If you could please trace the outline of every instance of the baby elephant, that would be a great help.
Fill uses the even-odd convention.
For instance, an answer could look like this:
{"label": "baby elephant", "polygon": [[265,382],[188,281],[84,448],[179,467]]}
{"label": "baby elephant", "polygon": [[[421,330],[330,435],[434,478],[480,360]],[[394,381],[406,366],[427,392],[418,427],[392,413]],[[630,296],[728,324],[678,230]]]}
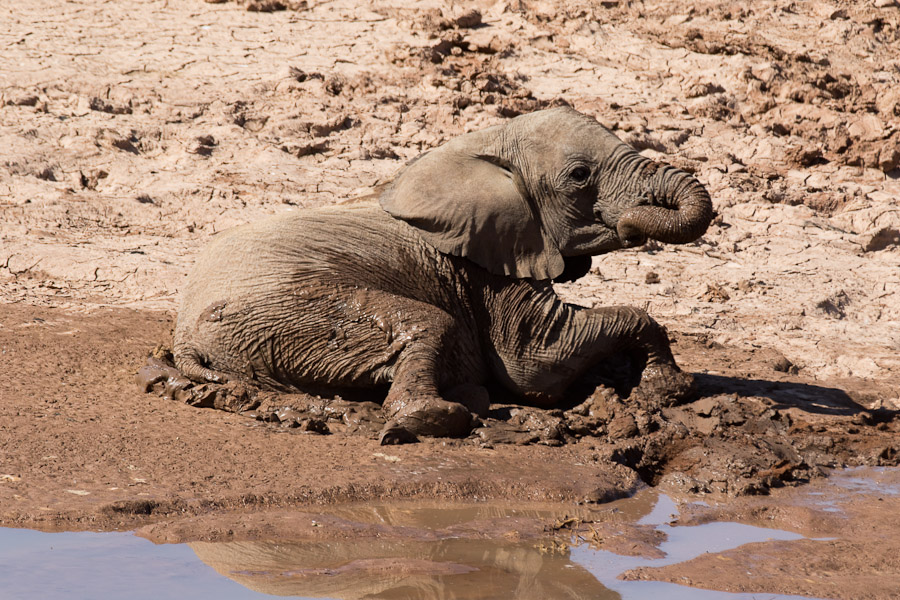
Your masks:
{"label": "baby elephant", "polygon": [[578,278],[589,270],[591,256],[642,244],[649,238],[671,243],[692,242],[706,231],[712,215],[711,199],[702,185],[688,173],[644,158],[592,118],[564,106],[517,117],[501,125],[461,136],[409,163],[376,202],[294,211],[219,234],[200,256],[184,291],[175,332],[175,365],[189,378],[200,381],[250,380],[274,389],[311,391],[390,386],[383,407],[388,423],[382,433],[383,444],[423,436],[465,436],[472,427],[472,411],[487,404],[484,384],[491,379],[535,405],[553,407],[577,377],[616,354],[631,353],[646,359],[641,388],[682,388],[692,380],[676,367],[665,331],[642,310],[629,307],[582,308],[560,301],[551,282]]}

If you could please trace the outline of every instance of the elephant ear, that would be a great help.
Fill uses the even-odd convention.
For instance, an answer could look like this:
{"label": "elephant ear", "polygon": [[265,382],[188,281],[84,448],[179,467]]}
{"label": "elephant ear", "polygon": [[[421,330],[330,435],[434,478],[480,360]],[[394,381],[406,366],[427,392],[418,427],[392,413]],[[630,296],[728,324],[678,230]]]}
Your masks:
{"label": "elephant ear", "polygon": [[503,161],[490,148],[492,138],[496,136],[497,127],[462,136],[420,157],[405,167],[381,196],[381,206],[391,215],[414,226],[426,241],[444,253],[467,258],[495,274],[525,278],[548,279],[558,276],[564,270],[564,261],[556,245],[541,225],[541,216],[513,167]]}

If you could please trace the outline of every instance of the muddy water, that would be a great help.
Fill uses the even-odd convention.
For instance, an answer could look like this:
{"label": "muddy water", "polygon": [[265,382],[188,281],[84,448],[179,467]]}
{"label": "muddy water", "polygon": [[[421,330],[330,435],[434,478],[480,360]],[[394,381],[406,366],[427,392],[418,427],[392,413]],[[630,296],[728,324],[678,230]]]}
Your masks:
{"label": "muddy water", "polygon": [[[404,504],[340,507],[310,524],[315,528],[340,529],[341,522],[379,526],[381,535],[335,535],[300,541],[245,541],[157,545],[128,533],[45,533],[27,530],[0,529],[0,588],[4,599],[209,597],[236,599],[276,596],[353,599],[358,598],[549,598],[634,599],[650,597],[749,600],[760,595],[702,591],[669,583],[618,580],[617,576],[630,568],[676,564],[707,552],[719,552],[752,542],[801,539],[799,534],[720,521],[691,527],[673,527],[667,523],[680,512],[674,500],[650,490],[604,507],[602,511],[585,509],[564,515],[550,508],[483,505],[440,508],[434,505]],[[588,532],[600,527],[610,514],[627,527],[639,556],[623,556],[589,543]],[[557,537],[533,536],[533,523],[539,521]],[[641,543],[646,539],[661,541],[658,548]],[[802,597],[766,594],[769,599]],[[483,531],[481,539],[471,536],[474,528]]]}
{"label": "muddy water", "polygon": [[[799,534],[732,523],[712,523],[691,527],[673,527],[664,523],[679,512],[671,498],[651,492],[619,503],[617,510],[632,518],[653,505],[651,512],[636,520],[636,524],[654,527],[668,537],[658,548],[666,556],[656,559],[638,556],[626,556],[593,548],[573,533],[573,543],[557,545],[549,541],[515,541],[507,535],[499,539],[443,539],[439,541],[354,541],[315,543],[243,542],[190,544],[199,557],[222,574],[254,590],[274,595],[348,599],[365,598],[403,599],[420,598],[620,599],[663,598],[750,600],[759,594],[733,594],[699,590],[669,583],[621,581],[616,577],[626,570],[642,566],[662,566],[685,561],[707,552],[718,552],[757,541],[802,539]],[[416,522],[429,524],[437,529],[485,517],[485,507],[448,510],[406,507],[401,509]],[[492,507],[488,509],[497,519],[551,515],[538,511]],[[805,597],[767,594],[767,598],[780,599]],[[552,517],[560,524],[559,512]]]}
{"label": "muddy water", "polygon": [[2,528],[0,532],[0,597],[4,600],[67,600],[110,599],[157,600],[161,598],[216,598],[222,600],[241,600],[267,597],[220,575],[200,561],[186,544],[157,545],[128,533],[47,533],[30,530]]}

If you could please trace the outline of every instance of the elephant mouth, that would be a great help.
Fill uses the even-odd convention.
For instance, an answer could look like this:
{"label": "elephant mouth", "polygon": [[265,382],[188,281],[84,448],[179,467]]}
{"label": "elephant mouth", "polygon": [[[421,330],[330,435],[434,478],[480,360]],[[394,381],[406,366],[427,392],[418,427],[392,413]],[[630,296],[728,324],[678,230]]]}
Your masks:
{"label": "elephant mouth", "polygon": [[641,232],[631,227],[623,227],[617,228],[617,233],[623,248],[634,248],[644,245],[647,241],[647,236]]}
{"label": "elephant mouth", "polygon": [[553,279],[554,283],[565,283],[578,280],[589,272],[592,266],[592,259],[591,255],[581,255],[577,256],[564,257],[564,269],[562,273]]}
{"label": "elephant mouth", "polygon": [[620,219],[617,224],[613,226],[605,224],[614,234],[623,248],[632,248],[641,246],[645,244],[648,238],[645,232],[635,225],[624,220]]}
{"label": "elephant mouth", "polygon": [[645,244],[648,238],[646,234],[634,224],[625,222],[621,219],[610,219],[611,215],[606,215],[602,207],[595,207],[594,211],[594,215],[598,222],[604,226],[618,241],[621,248],[632,248],[641,246]]}

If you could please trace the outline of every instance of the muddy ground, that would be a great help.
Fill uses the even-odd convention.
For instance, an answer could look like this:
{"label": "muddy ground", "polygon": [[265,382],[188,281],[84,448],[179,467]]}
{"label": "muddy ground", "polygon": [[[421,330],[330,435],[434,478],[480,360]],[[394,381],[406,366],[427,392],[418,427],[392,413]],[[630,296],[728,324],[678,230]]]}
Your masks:
{"label": "muddy ground", "polygon": [[807,539],[753,543],[726,552],[704,554],[687,562],[660,568],[638,568],[624,574],[623,579],[664,581],[730,592],[757,592],[778,590],[784,593],[825,598],[894,599],[900,586],[900,567],[898,541],[900,537],[900,474],[897,469],[863,469],[846,471],[799,488],[775,490],[770,497],[748,496],[714,506],[705,506],[699,503],[682,503],[671,524],[689,526],[718,521],[730,521],[800,533]]}
{"label": "muddy ground", "polygon": [[[900,7],[894,2],[756,2],[740,7],[710,2],[420,2],[415,7],[390,1],[46,2],[0,2],[0,323],[0,524],[56,529],[128,528],[223,510],[250,511],[383,498],[605,502],[650,484],[719,497],[755,495],[813,480],[834,465],[897,465],[900,394]],[[273,213],[339,202],[371,193],[405,162],[456,135],[563,101],[595,117],[645,154],[693,172],[710,189],[718,216],[704,238],[687,246],[651,245],[596,258],[589,276],[557,288],[568,300],[583,304],[631,304],[645,308],[669,329],[680,365],[698,375],[699,398],[669,410],[627,400],[598,375],[558,413],[518,408],[500,399],[473,437],[384,449],[372,434],[379,417],[367,404],[262,395],[249,404],[226,393],[191,395],[191,402],[244,412],[205,410],[138,390],[133,377],[156,346],[170,343],[177,294],[196,253],[217,231]],[[856,598],[852,583],[826,596]]]}

